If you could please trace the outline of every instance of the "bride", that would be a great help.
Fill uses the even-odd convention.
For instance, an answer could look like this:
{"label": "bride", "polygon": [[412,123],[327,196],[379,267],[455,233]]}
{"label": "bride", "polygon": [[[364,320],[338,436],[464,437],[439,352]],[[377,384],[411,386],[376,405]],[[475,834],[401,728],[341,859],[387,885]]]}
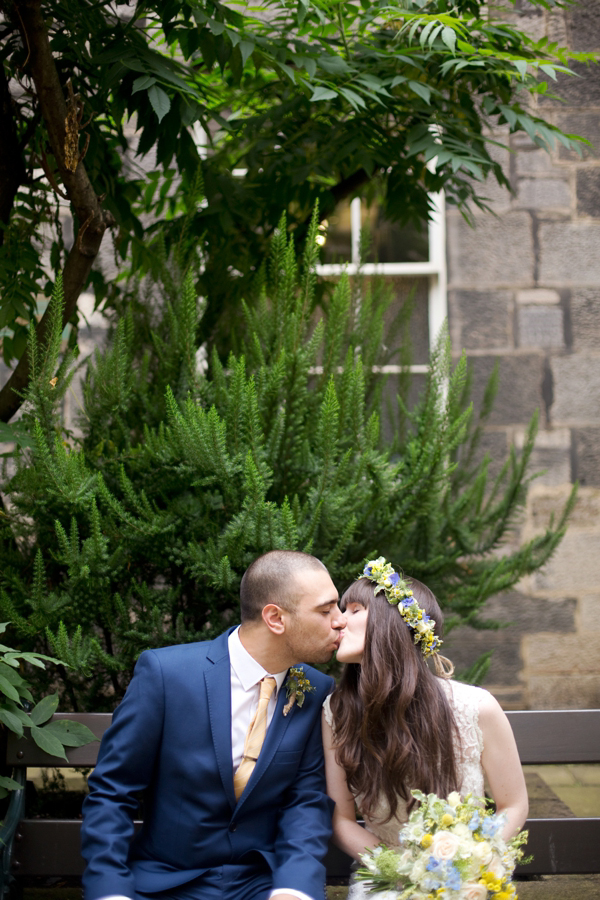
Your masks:
{"label": "bride", "polygon": [[[335,843],[357,861],[366,848],[372,848],[382,842],[391,847],[398,844],[398,832],[414,805],[411,788],[446,797],[453,791],[478,797],[484,796],[484,774],[497,810],[507,815],[503,836],[506,840],[520,830],[528,814],[528,799],[523,775],[511,726],[495,698],[486,690],[451,680],[452,664],[439,654],[442,613],[432,592],[417,579],[403,579],[382,556],[366,565],[362,576],[343,595],[340,606],[348,619],[336,658],[346,664],[339,686],[325,702],[323,712],[323,735],[328,794],[335,802],[333,825]],[[354,882],[349,895],[352,900],[370,896],[361,882]],[[356,822],[356,805],[365,820],[366,830]],[[427,660],[433,659],[435,674],[430,670]]]}

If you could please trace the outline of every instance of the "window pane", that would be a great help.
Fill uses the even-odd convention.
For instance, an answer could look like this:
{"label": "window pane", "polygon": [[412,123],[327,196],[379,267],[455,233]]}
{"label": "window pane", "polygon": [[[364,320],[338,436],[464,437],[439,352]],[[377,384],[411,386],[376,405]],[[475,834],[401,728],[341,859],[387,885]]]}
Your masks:
{"label": "window pane", "polygon": [[[394,298],[385,316],[386,327],[390,329],[395,318],[406,302],[412,302],[412,312],[409,329],[409,339],[411,350],[411,364],[427,364],[429,360],[428,292],[428,278],[424,276],[417,277],[397,276],[379,276],[392,291]],[[393,340],[393,344],[397,346],[401,337],[397,335]]]}
{"label": "window pane", "polygon": [[321,223],[319,230],[322,239],[321,262],[325,264],[346,263],[351,262],[351,215],[350,202],[344,201],[335,208],[332,215]]}
{"label": "window pane", "polygon": [[408,262],[421,262],[429,260],[428,230],[426,223],[420,232],[412,225],[403,226],[385,218],[380,206],[374,202],[369,208],[363,202],[361,210],[362,228],[368,227],[371,235],[371,249],[365,261],[383,263]]}

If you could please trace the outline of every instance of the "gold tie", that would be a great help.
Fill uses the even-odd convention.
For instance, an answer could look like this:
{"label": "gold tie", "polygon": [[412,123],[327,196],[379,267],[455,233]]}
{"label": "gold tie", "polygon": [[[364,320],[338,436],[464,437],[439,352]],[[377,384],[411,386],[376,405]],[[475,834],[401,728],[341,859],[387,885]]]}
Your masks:
{"label": "gold tie", "polygon": [[272,676],[267,676],[260,681],[260,693],[257,711],[248,728],[245,741],[242,760],[234,776],[234,788],[236,799],[239,800],[256,764],[259,755],[266,735],[267,711],[269,700],[276,686],[276,680]]}

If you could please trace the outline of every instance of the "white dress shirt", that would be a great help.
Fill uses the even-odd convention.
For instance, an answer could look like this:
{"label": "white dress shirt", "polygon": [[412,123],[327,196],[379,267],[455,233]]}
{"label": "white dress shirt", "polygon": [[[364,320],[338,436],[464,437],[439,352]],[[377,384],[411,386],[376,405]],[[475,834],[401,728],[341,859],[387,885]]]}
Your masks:
{"label": "white dress shirt", "polygon": [[[276,706],[278,693],[286,678],[287,670],[275,674],[267,672],[245,649],[239,637],[239,629],[235,629],[228,638],[228,647],[230,658],[231,688],[231,726],[233,771],[235,772],[241,762],[247,730],[258,707],[260,688],[259,682],[266,676],[271,675],[276,679],[276,689],[271,696],[267,710],[267,730],[271,722]],[[281,888],[271,892],[269,899],[283,893],[291,895],[301,900],[314,900],[309,895],[292,888]],[[119,895],[108,895],[101,900],[129,900],[129,898]]]}

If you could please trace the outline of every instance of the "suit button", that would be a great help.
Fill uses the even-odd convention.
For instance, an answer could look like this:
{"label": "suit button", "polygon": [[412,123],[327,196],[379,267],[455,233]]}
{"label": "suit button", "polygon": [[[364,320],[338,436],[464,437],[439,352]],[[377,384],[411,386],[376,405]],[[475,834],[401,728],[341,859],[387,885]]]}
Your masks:
{"label": "suit button", "polygon": [[229,832],[231,832],[232,833],[236,831],[237,827],[238,826],[234,823],[231,823],[229,826]]}

